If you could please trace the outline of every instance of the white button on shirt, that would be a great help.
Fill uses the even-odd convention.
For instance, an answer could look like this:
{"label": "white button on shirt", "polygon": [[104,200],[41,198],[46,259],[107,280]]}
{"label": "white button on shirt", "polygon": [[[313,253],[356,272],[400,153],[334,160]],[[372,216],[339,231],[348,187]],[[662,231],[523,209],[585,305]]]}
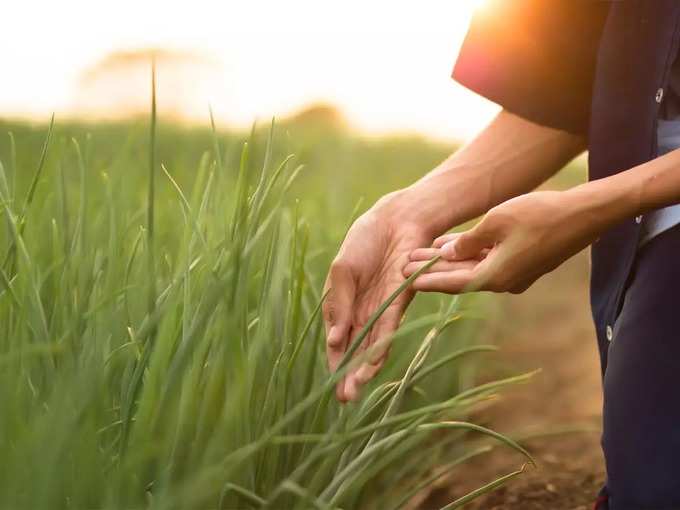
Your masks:
{"label": "white button on shirt", "polygon": [[612,325],[607,325],[606,328],[606,337],[608,341],[612,341],[613,337],[613,330],[611,326]]}
{"label": "white button on shirt", "polygon": [[664,93],[664,92],[663,88],[659,88],[656,93],[655,98],[655,99],[657,103],[661,103],[663,99]]}

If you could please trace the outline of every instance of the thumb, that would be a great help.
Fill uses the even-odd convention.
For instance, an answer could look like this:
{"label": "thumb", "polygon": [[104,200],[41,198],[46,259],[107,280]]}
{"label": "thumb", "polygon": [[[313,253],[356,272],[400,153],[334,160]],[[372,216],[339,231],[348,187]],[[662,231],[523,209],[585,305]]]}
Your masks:
{"label": "thumb", "polygon": [[441,251],[443,258],[449,260],[463,260],[480,258],[483,250],[493,247],[498,240],[496,230],[490,226],[488,221],[483,220],[470,230],[462,233],[455,239],[443,245]]}

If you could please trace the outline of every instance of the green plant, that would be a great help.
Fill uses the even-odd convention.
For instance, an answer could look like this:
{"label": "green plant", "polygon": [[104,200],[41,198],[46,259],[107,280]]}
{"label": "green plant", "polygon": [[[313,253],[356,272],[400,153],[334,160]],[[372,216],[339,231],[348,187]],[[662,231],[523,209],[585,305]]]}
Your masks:
{"label": "green plant", "polygon": [[[4,226],[0,239],[0,453],[0,508],[314,508],[401,507],[420,489],[445,454],[453,464],[488,450],[466,440],[468,434],[479,434],[512,447],[532,461],[527,452],[511,439],[461,419],[470,408],[506,385],[527,380],[528,374],[465,389],[443,399],[427,394],[427,383],[440,369],[492,346],[463,346],[433,360],[432,352],[445,331],[465,314],[458,299],[451,300],[436,313],[408,322],[393,341],[402,343],[408,332],[428,330],[411,359],[396,356],[386,374],[400,377],[377,382],[362,403],[341,407],[333,399],[333,385],[351,365],[353,352],[370,325],[355,339],[338,373],[329,375],[324,365],[320,291],[323,268],[310,253],[310,225],[286,196],[301,169],[290,155],[275,164],[271,129],[260,168],[255,167],[248,143],[243,144],[237,173],[225,164],[219,134],[213,129],[213,154],[204,153],[186,192],[170,167],[158,164],[155,108],[152,108],[147,171],[130,143],[113,160],[102,163],[90,138],[54,141],[54,123],[50,124],[37,166],[23,199],[18,198],[20,175],[13,137],[8,165],[0,165],[0,201]],[[435,442],[432,435],[439,430],[460,444],[452,449],[450,440]]]}

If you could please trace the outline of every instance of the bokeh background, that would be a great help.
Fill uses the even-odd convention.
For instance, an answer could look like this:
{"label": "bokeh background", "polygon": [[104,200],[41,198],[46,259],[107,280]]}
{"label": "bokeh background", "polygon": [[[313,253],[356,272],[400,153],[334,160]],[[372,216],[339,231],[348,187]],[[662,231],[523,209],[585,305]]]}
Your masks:
{"label": "bokeh background", "polygon": [[0,43],[4,49],[0,90],[0,110],[5,115],[43,120],[53,112],[60,118],[119,118],[148,109],[148,54],[158,53],[159,109],[180,119],[205,122],[209,104],[222,125],[245,127],[256,118],[290,115],[310,104],[327,103],[337,107],[352,126],[370,134],[411,131],[448,140],[467,138],[487,122],[498,108],[455,84],[449,76],[473,9],[491,9],[489,0],[466,0],[415,2],[382,0],[334,2],[306,0],[198,1],[119,0],[115,2],[69,0],[62,2],[25,1],[6,4]]}

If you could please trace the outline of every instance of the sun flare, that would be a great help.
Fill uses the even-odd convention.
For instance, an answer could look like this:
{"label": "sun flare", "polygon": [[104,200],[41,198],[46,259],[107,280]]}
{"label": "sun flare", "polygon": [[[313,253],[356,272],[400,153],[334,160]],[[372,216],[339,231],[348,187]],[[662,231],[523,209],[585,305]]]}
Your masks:
{"label": "sun flare", "polygon": [[[233,2],[217,4],[208,0],[195,0],[189,10],[182,1],[166,1],[160,11],[152,3],[121,0],[102,8],[84,0],[70,0],[63,4],[27,0],[8,4],[9,18],[16,20],[0,32],[0,44],[14,49],[5,56],[3,82],[0,88],[0,115],[44,119],[54,112],[59,116],[93,117],[113,108],[123,112],[121,106],[145,104],[144,80],[110,73],[99,75],[116,77],[108,83],[90,81],[85,89],[82,77],[112,56],[154,48],[199,56],[200,72],[182,72],[192,78],[179,80],[177,71],[160,77],[160,92],[175,90],[177,98],[166,97],[164,104],[188,118],[205,119],[209,103],[221,124],[246,127],[256,118],[287,115],[316,102],[331,103],[340,108],[355,127],[368,132],[412,131],[445,139],[469,137],[490,119],[494,106],[459,87],[450,78],[452,66],[474,9],[489,9],[489,0],[460,0],[423,5],[407,2],[349,0],[333,7],[310,0]],[[30,25],[39,37],[25,37],[22,27]],[[54,19],[77,20],[66,25],[49,22]],[[224,20],[239,20],[231,28],[226,30]],[[208,73],[202,62],[211,63]],[[36,9],[44,14],[35,18]]]}

